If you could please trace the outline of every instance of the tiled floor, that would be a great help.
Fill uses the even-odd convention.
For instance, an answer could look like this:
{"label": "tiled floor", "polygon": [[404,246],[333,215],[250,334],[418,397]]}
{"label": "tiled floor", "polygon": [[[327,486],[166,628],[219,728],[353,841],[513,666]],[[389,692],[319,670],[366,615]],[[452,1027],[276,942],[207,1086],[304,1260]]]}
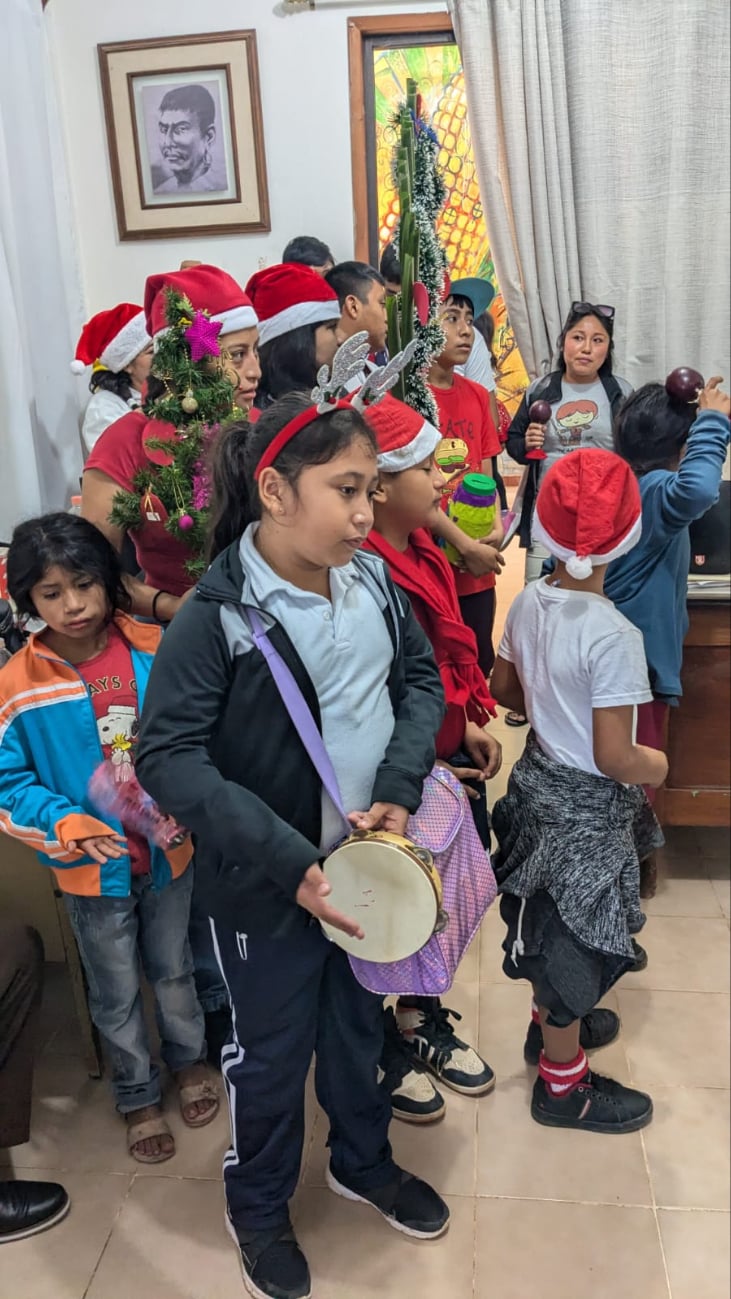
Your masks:
{"label": "tiled floor", "polygon": [[[294,1202],[294,1221],[312,1266],[315,1299],[527,1299],[535,1293],[543,1299],[729,1299],[729,842],[725,831],[670,834],[657,897],[649,905],[643,940],[650,955],[646,972],[624,979],[606,1002],[621,1012],[621,1038],[594,1060],[601,1070],[651,1090],[655,1103],[655,1121],[642,1133],[615,1138],[548,1130],[531,1122],[528,1105],[533,1073],[521,1060],[528,999],[522,988],[506,981],[500,970],[500,920],[493,912],[466,957],[447,1003],[462,1014],[464,1035],[479,1045],[498,1073],[497,1091],[477,1103],[450,1093],[445,1121],[422,1130],[394,1122],[391,1133],[398,1160],[434,1182],[451,1204],[450,1232],[436,1243],[415,1243],[389,1230],[369,1209],[336,1199],[324,1186],[326,1124],[310,1095],[302,1180]],[[127,1158],[122,1124],[113,1112],[105,1084],[86,1077],[68,986],[61,969],[51,966],[43,1012],[43,1048],[37,1066],[32,1141],[11,1153],[17,1176],[57,1178],[68,1187],[74,1202],[67,1221],[42,1236],[0,1248],[0,1295],[7,1299],[234,1299],[244,1293],[233,1248],[224,1231],[220,1163],[228,1138],[224,1114],[200,1133],[186,1130],[168,1105],[179,1151],[169,1164],[145,1168]],[[506,765],[491,794],[498,796],[526,733],[495,724],[505,745]],[[518,585],[517,563],[505,578]]]}

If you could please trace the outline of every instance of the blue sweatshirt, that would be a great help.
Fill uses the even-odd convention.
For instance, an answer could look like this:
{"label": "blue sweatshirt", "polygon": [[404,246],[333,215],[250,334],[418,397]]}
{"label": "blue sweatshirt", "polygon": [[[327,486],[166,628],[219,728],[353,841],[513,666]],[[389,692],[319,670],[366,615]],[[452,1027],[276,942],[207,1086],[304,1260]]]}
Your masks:
{"label": "blue sweatshirt", "polygon": [[685,455],[677,472],[657,468],[638,478],[642,501],[642,536],[638,545],[607,568],[604,589],[606,595],[643,634],[651,688],[655,696],[673,702],[682,694],[680,679],[683,643],[688,629],[687,586],[690,563],[689,524],[706,513],[717,499],[731,427],[728,419],[718,411],[703,410],[692,425]]}

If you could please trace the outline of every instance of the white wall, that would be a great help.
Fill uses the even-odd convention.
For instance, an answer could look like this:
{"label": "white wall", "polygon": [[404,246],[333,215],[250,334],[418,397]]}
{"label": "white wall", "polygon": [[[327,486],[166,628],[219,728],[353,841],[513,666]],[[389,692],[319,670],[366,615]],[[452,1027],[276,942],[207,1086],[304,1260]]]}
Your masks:
{"label": "white wall", "polygon": [[[347,31],[348,16],[445,10],[444,0],[377,0],[367,5],[357,2],[281,17],[274,14],[275,0],[214,0],[206,6],[187,0],[49,0],[46,17],[58,84],[85,301],[88,315],[121,300],[141,301],[147,274],[177,267],[185,257],[220,264],[242,282],[262,265],[277,262],[288,239],[301,232],[324,238],[338,259],[353,256],[353,243]],[[96,44],[201,32],[256,29],[272,227],[271,234],[135,241],[122,244],[118,241],[98,67]]]}

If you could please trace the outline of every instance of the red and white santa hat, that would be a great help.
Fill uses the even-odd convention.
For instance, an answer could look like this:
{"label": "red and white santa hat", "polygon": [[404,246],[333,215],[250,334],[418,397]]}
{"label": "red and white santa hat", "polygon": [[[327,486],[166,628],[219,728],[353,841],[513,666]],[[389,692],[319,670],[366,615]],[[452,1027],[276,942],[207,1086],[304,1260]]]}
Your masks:
{"label": "red and white santa hat", "polygon": [[641,535],[641,500],[637,479],[627,463],[614,453],[598,449],[581,449],[565,455],[548,470],[540,485],[531,531],[532,539],[547,548],[553,556],[565,562],[568,573],[577,580],[587,580],[593,568],[606,564],[628,552],[637,544]]}
{"label": "red and white santa hat", "polygon": [[90,364],[97,370],[104,369],[117,373],[124,370],[126,366],[148,346],[151,340],[147,331],[144,310],[137,304],[121,303],[111,309],[97,313],[85,324],[77,344],[75,358],[71,363],[72,373],[81,374]]}
{"label": "red and white santa hat", "polygon": [[259,340],[263,345],[299,327],[339,319],[341,313],[337,295],[324,278],[309,267],[293,263],[282,263],[264,269],[254,274],[247,283],[246,290],[252,300],[260,321]]}
{"label": "red and white santa hat", "polygon": [[415,467],[432,455],[442,438],[441,433],[417,412],[388,393],[384,398],[364,408],[363,416],[376,437],[378,468],[384,472],[396,473]]}
{"label": "red and white santa hat", "polygon": [[164,334],[168,328],[166,290],[172,289],[188,298],[194,310],[206,311],[212,320],[222,324],[220,336],[258,325],[258,319],[250,298],[237,282],[226,272],[211,265],[199,264],[175,272],[159,273],[148,277],[145,287],[144,307],[148,329],[154,340]]}

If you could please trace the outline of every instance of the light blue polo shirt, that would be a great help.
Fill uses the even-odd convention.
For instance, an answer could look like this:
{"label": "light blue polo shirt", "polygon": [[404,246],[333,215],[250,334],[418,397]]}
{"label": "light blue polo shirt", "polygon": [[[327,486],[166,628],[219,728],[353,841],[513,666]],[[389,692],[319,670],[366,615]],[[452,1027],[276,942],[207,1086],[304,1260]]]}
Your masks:
{"label": "light blue polo shirt", "polygon": [[[376,772],[391,739],[395,720],[387,683],[393,659],[393,646],[383,612],[352,563],[330,570],[331,601],[282,580],[267,564],[253,543],[258,524],[249,525],[240,543],[240,558],[258,606],[284,626],[313,683],[319,700],[323,739],[336,775],[345,811],[368,811]],[[323,789],[321,850],[326,851],[342,836],[342,821]]]}

